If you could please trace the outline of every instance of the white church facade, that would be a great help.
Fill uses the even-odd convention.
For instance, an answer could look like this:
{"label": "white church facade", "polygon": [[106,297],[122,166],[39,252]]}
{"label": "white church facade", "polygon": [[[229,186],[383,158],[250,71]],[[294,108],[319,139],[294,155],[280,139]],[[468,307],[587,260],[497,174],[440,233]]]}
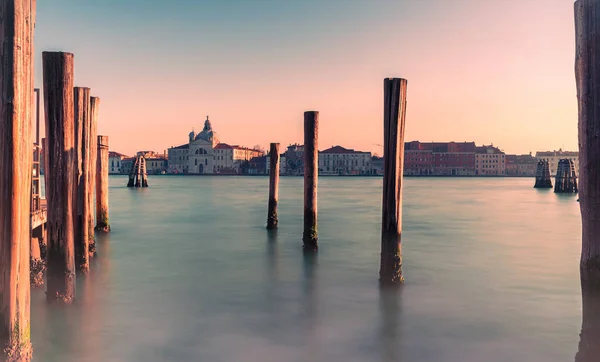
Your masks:
{"label": "white church facade", "polygon": [[249,161],[254,157],[258,157],[263,156],[262,151],[250,149],[238,146],[232,146],[220,143],[218,136],[213,129],[210,121],[207,116],[203,129],[198,135],[193,130],[189,135],[187,144],[169,148],[168,152],[169,166],[168,173],[199,174],[239,173],[242,162]]}

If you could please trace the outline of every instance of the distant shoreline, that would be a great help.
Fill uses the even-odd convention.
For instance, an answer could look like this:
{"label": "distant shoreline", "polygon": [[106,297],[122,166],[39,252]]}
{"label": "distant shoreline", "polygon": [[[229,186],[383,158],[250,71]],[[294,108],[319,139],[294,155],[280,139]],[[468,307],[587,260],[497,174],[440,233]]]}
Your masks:
{"label": "distant shoreline", "polygon": [[[404,175],[403,178],[535,178],[535,176],[517,176],[487,175]],[[267,177],[270,175],[264,174],[148,174],[148,176],[163,176],[168,177],[172,176],[177,177]],[[319,175],[319,177],[357,178],[360,177],[383,177],[383,175]],[[303,175],[280,175],[280,177],[303,177]],[[126,177],[129,175],[123,174],[110,174],[110,176],[122,176]]]}

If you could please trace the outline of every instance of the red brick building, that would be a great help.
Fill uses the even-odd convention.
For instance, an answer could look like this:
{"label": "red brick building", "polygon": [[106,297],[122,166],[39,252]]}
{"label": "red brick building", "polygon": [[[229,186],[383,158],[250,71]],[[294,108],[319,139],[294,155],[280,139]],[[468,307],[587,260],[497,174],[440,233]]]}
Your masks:
{"label": "red brick building", "polygon": [[422,143],[418,141],[414,141],[405,143],[405,156],[404,175],[411,175],[467,176],[476,175],[476,170],[475,155],[476,147],[474,142],[460,142],[438,143],[434,142],[428,143]]}

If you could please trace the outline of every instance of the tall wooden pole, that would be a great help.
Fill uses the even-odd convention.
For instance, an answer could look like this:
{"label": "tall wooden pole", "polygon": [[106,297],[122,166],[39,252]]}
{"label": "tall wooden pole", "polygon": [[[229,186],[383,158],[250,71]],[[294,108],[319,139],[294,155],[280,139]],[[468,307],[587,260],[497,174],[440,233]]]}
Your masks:
{"label": "tall wooden pole", "polygon": [[56,52],[43,52],[44,103],[45,107],[47,155],[48,155],[46,176],[47,220],[47,236],[48,240],[47,261],[47,298],[49,302],[58,301],[68,303],[72,302],[75,296],[74,215],[74,185],[76,181],[74,151],[75,146],[73,81],[74,55],[70,53]]}
{"label": "tall wooden pole", "polygon": [[579,345],[578,350],[575,356],[575,362],[597,362],[600,355],[600,343],[597,342],[600,340],[600,279],[597,271],[582,269],[580,274],[581,282],[582,304],[582,320]]}
{"label": "tall wooden pole", "polygon": [[0,360],[13,361],[29,361],[31,357],[30,328],[30,241],[31,233],[30,226],[32,167],[33,162],[31,129],[33,85],[33,31],[35,19],[35,1],[24,1],[6,0],[0,2],[0,98],[0,346]]}
{"label": "tall wooden pole", "polygon": [[278,204],[279,175],[279,171],[280,167],[279,162],[280,155],[279,154],[279,143],[271,143],[270,148],[269,187],[268,213],[267,220],[267,229],[271,230],[273,229],[277,229],[278,225],[277,202]]}
{"label": "tall wooden pole", "polygon": [[384,164],[382,214],[381,255],[380,266],[380,283],[385,284],[401,284],[404,280],[402,273],[402,256],[401,243],[402,221],[402,199],[404,151],[404,141],[407,85],[406,79],[396,78],[386,78],[384,82]]}
{"label": "tall wooden pole", "polygon": [[97,181],[96,196],[96,230],[102,232],[110,232],[109,215],[108,184],[108,136],[99,135],[97,138],[97,170],[96,177]]}
{"label": "tall wooden pole", "polygon": [[90,258],[95,256],[96,251],[94,225],[95,217],[95,205],[97,166],[97,149],[98,145],[97,138],[97,125],[100,102],[100,98],[96,97],[90,97],[90,134],[89,138],[90,142],[90,152],[88,188],[89,192],[88,199],[88,208],[89,212],[87,224],[88,225],[89,245],[89,250]]}
{"label": "tall wooden pole", "polygon": [[600,272],[600,206],[600,151],[600,88],[600,45],[598,35],[600,31],[600,0],[577,0],[574,5],[575,15],[576,50],[575,71],[578,105],[579,158],[580,176],[579,194],[582,223],[582,244],[580,264],[581,268]]}
{"label": "tall wooden pole", "polygon": [[90,151],[89,148],[90,144],[89,140],[90,132],[90,89],[83,87],[75,87],[74,92],[74,111],[76,144],[75,151],[77,163],[76,188],[76,202],[74,207],[76,211],[74,222],[75,228],[75,260],[77,269],[86,274],[89,270],[89,231],[86,222],[89,218],[89,204],[88,200],[91,190],[88,189],[89,165],[90,161],[89,156]]}
{"label": "tall wooden pole", "polygon": [[316,111],[308,111],[304,113],[304,217],[303,246],[305,251],[317,251],[318,246],[317,198],[318,174],[318,133],[319,113]]}

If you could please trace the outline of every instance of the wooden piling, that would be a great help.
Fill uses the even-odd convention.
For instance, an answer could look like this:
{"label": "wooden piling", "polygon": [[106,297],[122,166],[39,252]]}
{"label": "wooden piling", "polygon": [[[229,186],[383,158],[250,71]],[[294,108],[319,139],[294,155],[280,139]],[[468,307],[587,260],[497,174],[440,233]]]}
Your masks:
{"label": "wooden piling", "polygon": [[97,166],[96,179],[97,183],[96,194],[96,230],[102,232],[110,232],[109,215],[108,184],[108,136],[99,135],[97,138]]}
{"label": "wooden piling", "polygon": [[600,338],[600,274],[596,271],[587,270],[583,269],[581,273],[582,313],[582,319],[579,344],[575,357],[575,362],[597,362],[600,355],[600,343],[597,342]]}
{"label": "wooden piling", "polygon": [[90,135],[91,131],[90,104],[90,89],[83,87],[74,87],[74,101],[75,137],[76,173],[76,191],[77,189],[75,204],[76,210],[74,222],[75,232],[75,259],[77,270],[84,273],[89,272],[89,230],[86,222],[89,220],[89,199],[91,191],[88,182],[89,174],[90,152]]}
{"label": "wooden piling", "polygon": [[549,168],[549,164],[547,160],[539,160],[537,164],[536,171],[536,177],[535,181],[534,188],[552,188],[552,183]]}
{"label": "wooden piling", "polygon": [[308,111],[304,113],[304,217],[303,246],[305,251],[317,251],[318,247],[318,232],[317,209],[318,168],[318,140],[319,112],[315,111]]}
{"label": "wooden piling", "polygon": [[279,151],[280,143],[270,143],[270,153],[269,158],[270,162],[269,171],[269,196],[268,205],[267,228],[270,230],[277,229],[278,225],[278,219],[277,208],[278,200],[279,178],[279,171],[280,167],[279,162],[280,156]]}
{"label": "wooden piling", "polygon": [[95,206],[97,163],[97,124],[100,102],[100,98],[96,97],[90,97],[90,133],[89,138],[90,142],[89,146],[90,152],[88,185],[88,205],[87,207],[89,211],[87,223],[89,242],[89,252],[90,258],[94,257],[96,252],[94,224],[95,218]]}
{"label": "wooden piling", "polygon": [[382,227],[381,242],[380,283],[385,284],[401,284],[404,280],[402,272],[402,252],[401,243],[402,221],[402,201],[405,121],[407,89],[407,80],[399,78],[385,78],[384,83],[384,162],[382,212]]}
{"label": "wooden piling", "polygon": [[600,48],[597,44],[600,31],[600,0],[577,0],[574,5],[576,42],[575,75],[577,91],[578,109],[579,157],[579,196],[582,221],[582,244],[580,264],[581,269],[600,270],[600,208],[596,206],[600,204],[600,138],[597,133],[600,128],[600,97]]}
{"label": "wooden piling", "polygon": [[0,60],[0,139],[0,360],[15,361],[29,361],[31,357],[30,328],[30,223],[33,155],[32,150],[31,124],[34,87],[33,86],[33,31],[35,19],[35,1],[24,1],[6,0],[0,2]]}
{"label": "wooden piling", "polygon": [[48,248],[47,253],[47,298],[49,302],[61,302],[68,303],[72,302],[75,296],[74,216],[74,185],[76,181],[74,151],[75,146],[73,76],[74,58],[73,54],[61,52],[42,52],[43,68],[45,119],[48,167],[46,171],[47,225]]}
{"label": "wooden piling", "polygon": [[573,161],[569,159],[561,159],[558,163],[556,176],[555,177],[555,186],[554,193],[577,193],[577,179]]}

